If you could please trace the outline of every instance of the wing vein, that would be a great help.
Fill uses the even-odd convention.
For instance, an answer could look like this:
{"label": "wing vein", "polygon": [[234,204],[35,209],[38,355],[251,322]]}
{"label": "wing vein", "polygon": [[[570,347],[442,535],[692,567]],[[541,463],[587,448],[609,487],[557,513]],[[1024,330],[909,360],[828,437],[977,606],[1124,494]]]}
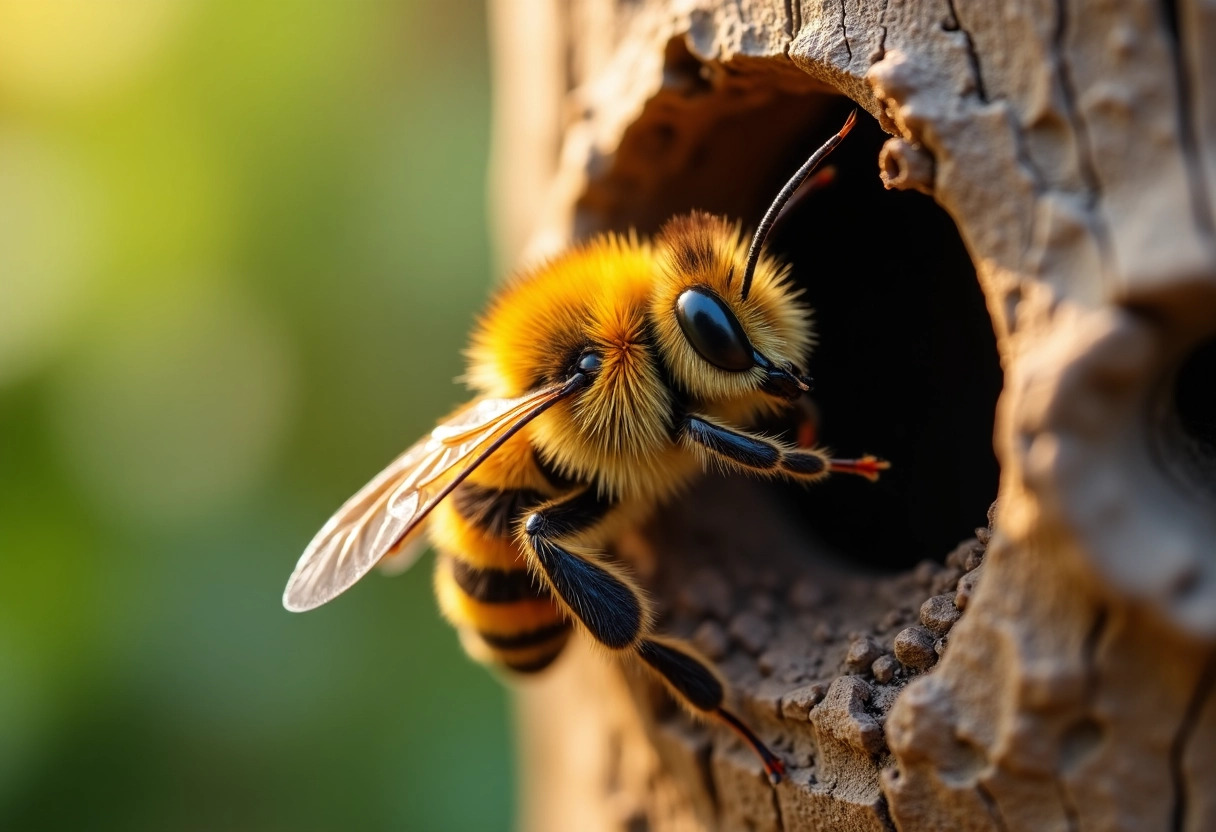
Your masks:
{"label": "wing vein", "polygon": [[[282,603],[290,611],[304,611],[320,606],[350,588],[388,554],[403,551],[406,540],[419,531],[429,514],[451,491],[512,436],[558,401],[581,388],[587,379],[578,373],[566,383],[538,390],[514,399],[479,399],[452,416],[396,459],[340,507],[307,546],[286,586]],[[414,546],[414,557],[424,547]],[[408,562],[394,564],[402,570]]]}

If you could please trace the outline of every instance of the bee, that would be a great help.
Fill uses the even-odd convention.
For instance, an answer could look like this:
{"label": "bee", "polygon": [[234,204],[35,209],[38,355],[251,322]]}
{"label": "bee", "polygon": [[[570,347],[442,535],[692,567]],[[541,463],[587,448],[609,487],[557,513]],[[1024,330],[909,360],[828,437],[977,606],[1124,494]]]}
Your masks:
{"label": "bee", "polygon": [[763,252],[764,241],[783,205],[853,127],[855,114],[811,157],[778,195],[745,249],[738,225],[699,211],[669,220],[649,243],[634,236],[601,235],[510,281],[495,297],[472,335],[467,379],[478,395],[401,455],[339,509],[307,546],[287,584],[282,603],[291,611],[307,611],[329,602],[381,563],[407,568],[423,548],[423,528],[438,554],[434,579],[438,604],[472,658],[522,676],[542,671],[557,658],[575,629],[613,653],[639,660],[693,714],[723,721],[754,749],[773,783],[780,781],[785,766],[725,704],[726,686],[711,664],[687,643],[655,633],[651,602],[625,566],[609,558],[605,548],[709,468],[810,482],[840,471],[875,479],[888,463],[871,456],[835,460],[821,448],[785,443],[748,427],[788,410],[810,387],[804,368],[812,342],[808,312],[789,279],[789,268]]}

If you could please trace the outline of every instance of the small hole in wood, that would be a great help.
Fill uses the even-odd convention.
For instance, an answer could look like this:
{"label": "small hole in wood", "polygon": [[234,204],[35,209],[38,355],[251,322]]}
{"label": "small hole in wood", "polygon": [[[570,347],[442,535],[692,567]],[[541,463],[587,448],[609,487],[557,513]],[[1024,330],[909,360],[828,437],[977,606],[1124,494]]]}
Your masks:
{"label": "small hole in wood", "polygon": [[1183,362],[1175,379],[1173,391],[1174,412],[1179,430],[1182,462],[1189,473],[1195,475],[1205,485],[1216,491],[1216,337],[1200,344]]}

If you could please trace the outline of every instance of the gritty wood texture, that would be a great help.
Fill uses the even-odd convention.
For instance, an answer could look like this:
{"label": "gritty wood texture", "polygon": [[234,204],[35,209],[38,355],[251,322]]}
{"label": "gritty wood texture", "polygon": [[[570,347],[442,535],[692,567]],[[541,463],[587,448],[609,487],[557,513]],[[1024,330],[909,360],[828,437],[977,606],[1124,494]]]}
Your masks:
{"label": "gritty wood texture", "polygon": [[[494,17],[499,93],[495,196],[506,259],[516,264],[602,229],[653,230],[672,209],[693,204],[747,218],[765,201],[781,158],[835,126],[832,94],[853,99],[891,135],[873,170],[891,186],[930,193],[955,221],[983,290],[1005,372],[994,437],[1002,474],[994,524],[947,558],[892,577],[869,578],[835,562],[759,484],[711,481],[620,546],[618,555],[637,564],[662,607],[664,629],[690,637],[721,664],[743,713],[792,766],[789,781],[772,790],[752,757],[724,731],[690,722],[645,680],[584,646],[571,652],[548,679],[519,693],[524,772],[523,829],[1034,830],[1216,828],[1216,466],[1212,450],[1180,427],[1174,384],[1181,365],[1216,331],[1216,52],[1216,7],[1207,2],[776,1],[498,0]],[[862,256],[900,258],[900,251],[874,250]],[[745,152],[763,135],[763,153]]]}

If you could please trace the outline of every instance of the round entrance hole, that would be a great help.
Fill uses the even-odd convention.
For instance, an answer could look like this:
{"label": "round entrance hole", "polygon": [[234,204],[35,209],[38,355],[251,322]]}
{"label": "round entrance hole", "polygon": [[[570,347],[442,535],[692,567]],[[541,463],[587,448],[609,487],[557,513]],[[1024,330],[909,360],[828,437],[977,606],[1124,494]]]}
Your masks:
{"label": "round entrance hole", "polygon": [[1173,394],[1173,409],[1179,431],[1179,451],[1176,455],[1191,475],[1209,490],[1216,491],[1216,337],[1204,342],[1189,354],[1180,367],[1174,381]]}
{"label": "round entrance hole", "polygon": [[871,452],[893,463],[877,484],[842,476],[798,494],[795,500],[809,530],[850,561],[875,568],[905,568],[925,558],[939,559],[986,522],[987,509],[996,497],[999,471],[993,448],[993,421],[1002,378],[993,329],[973,267],[951,219],[931,198],[919,193],[886,191],[879,180],[876,158],[886,135],[867,117],[830,160],[838,172],[834,185],[802,198],[771,237],[773,249],[788,257],[814,311],[818,344],[809,369],[816,382],[812,396],[821,415],[820,440],[842,458]]}
{"label": "round entrance hole", "polygon": [[[860,569],[901,569],[927,558],[939,560],[982,524],[996,495],[999,471],[992,447],[994,413],[1002,379],[993,330],[972,265],[951,219],[932,199],[920,193],[887,191],[880,181],[877,159],[886,135],[871,117],[859,112],[858,125],[827,161],[837,172],[831,185],[794,197],[769,239],[769,249],[789,261],[813,311],[818,343],[810,363],[821,442],[843,458],[872,452],[893,464],[876,484],[841,474],[813,487],[780,486],[777,493],[808,532]],[[715,77],[715,85],[705,82],[706,70],[674,41],[667,58],[671,87],[659,93],[625,135],[609,170],[596,179],[577,208],[578,236],[608,229],[654,234],[668,217],[697,208],[725,215],[752,230],[790,175],[844,122],[852,103],[816,89],[813,82],[751,85],[744,76]]]}

